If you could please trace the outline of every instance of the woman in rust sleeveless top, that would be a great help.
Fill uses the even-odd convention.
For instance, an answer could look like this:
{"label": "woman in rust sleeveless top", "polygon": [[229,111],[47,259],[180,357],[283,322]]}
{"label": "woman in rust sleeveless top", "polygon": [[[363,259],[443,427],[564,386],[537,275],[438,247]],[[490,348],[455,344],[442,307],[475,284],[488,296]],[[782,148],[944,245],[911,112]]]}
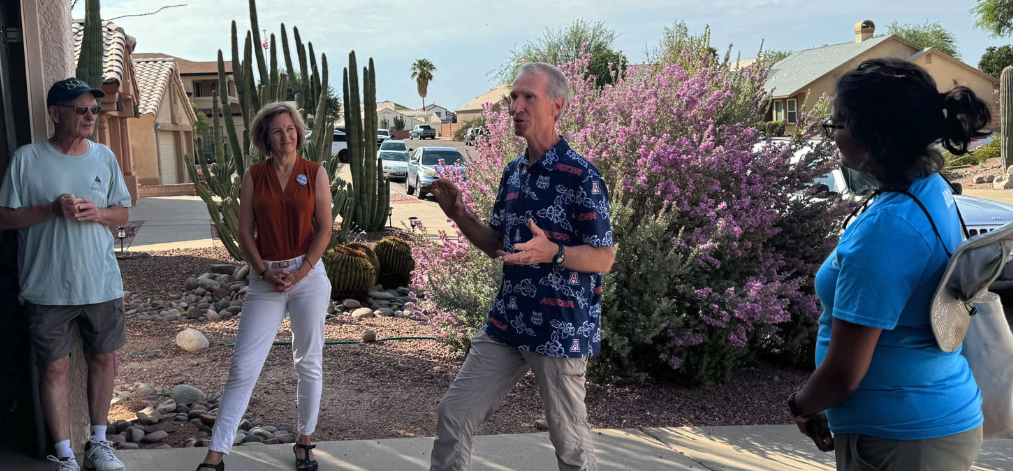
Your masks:
{"label": "woman in rust sleeveless top", "polygon": [[273,103],[264,107],[254,119],[250,133],[251,141],[268,159],[249,168],[243,176],[239,224],[239,241],[251,270],[251,282],[244,305],[226,386],[222,398],[208,454],[198,469],[224,470],[223,456],[229,452],[258,377],[286,313],[290,316],[294,362],[298,375],[298,436],[294,448],[297,471],[314,471],[318,466],[312,455],[311,435],[316,425],[322,388],[322,349],[324,342],[324,325],[331,288],[321,258],[331,237],[332,225],[329,178],[321,165],[302,159],[298,153],[305,141],[305,126],[297,110],[288,103]]}

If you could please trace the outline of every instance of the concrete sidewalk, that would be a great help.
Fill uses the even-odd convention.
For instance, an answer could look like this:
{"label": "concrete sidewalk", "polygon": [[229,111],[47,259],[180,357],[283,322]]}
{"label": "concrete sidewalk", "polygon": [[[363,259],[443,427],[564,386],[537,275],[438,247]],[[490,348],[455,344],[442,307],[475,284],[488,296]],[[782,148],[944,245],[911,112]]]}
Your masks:
{"label": "concrete sidewalk", "polygon": [[[742,471],[835,470],[833,453],[821,453],[791,425],[779,426],[689,427],[595,431],[600,470],[675,471],[705,470],[718,471]],[[319,444],[314,454],[322,470],[373,471],[423,471],[429,468],[432,438],[324,442]],[[475,440],[472,471],[549,471],[557,469],[553,450],[546,433],[477,436]],[[194,470],[208,450],[201,448],[125,451],[117,453],[130,471],[185,471]],[[280,471],[294,469],[294,458],[291,445],[261,445],[236,447],[226,459],[227,470]],[[999,471],[1013,469],[1013,440],[986,441],[973,471]],[[0,468],[27,471],[47,471],[54,468],[47,462],[22,459],[0,461]]]}
{"label": "concrete sidewalk", "polygon": [[156,197],[139,199],[137,205],[130,208],[130,221],[144,221],[142,225],[127,249],[131,251],[154,251],[192,248],[213,247],[216,242],[212,239],[211,222],[206,205],[198,196],[179,196],[175,197]]}

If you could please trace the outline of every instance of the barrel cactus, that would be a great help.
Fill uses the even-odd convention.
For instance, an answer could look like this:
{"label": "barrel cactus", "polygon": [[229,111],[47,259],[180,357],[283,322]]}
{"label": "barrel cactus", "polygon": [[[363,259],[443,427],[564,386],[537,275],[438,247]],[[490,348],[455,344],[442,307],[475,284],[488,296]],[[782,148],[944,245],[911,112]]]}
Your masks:
{"label": "barrel cactus", "polygon": [[415,267],[415,262],[412,256],[411,246],[405,241],[395,237],[386,237],[375,245],[373,249],[379,261],[380,268],[379,275],[379,282],[386,287],[407,286],[411,278],[411,274]]}
{"label": "barrel cactus", "polygon": [[369,257],[363,252],[343,245],[339,245],[326,252],[323,259],[326,272],[331,282],[332,287],[331,298],[337,300],[350,297],[363,297],[375,283],[377,276],[376,270],[371,263]]}
{"label": "barrel cactus", "polygon": [[367,257],[374,268],[377,274],[379,274],[381,267],[378,259],[375,253],[372,248],[365,244],[359,243],[348,243],[346,247],[363,252]]}

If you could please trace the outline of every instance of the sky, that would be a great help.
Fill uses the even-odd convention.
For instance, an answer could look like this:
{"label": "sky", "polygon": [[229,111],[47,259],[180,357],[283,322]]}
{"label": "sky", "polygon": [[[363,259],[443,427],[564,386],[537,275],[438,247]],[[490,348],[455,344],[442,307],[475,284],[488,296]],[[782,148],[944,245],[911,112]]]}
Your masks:
{"label": "sky", "polygon": [[[644,48],[658,43],[666,26],[683,19],[694,34],[710,25],[713,45],[722,51],[729,47],[743,59],[754,58],[762,40],[766,49],[804,49],[854,40],[853,24],[868,19],[876,23],[879,34],[894,20],[903,23],[939,22],[955,35],[962,60],[975,67],[987,47],[1013,43],[1013,38],[994,39],[974,27],[973,0],[852,0],[831,2],[804,0],[554,0],[473,1],[461,0],[423,1],[413,0],[261,0],[257,3],[260,29],[277,35],[283,22],[292,40],[292,26],[298,27],[304,42],[312,42],[317,55],[327,54],[331,85],[341,90],[341,70],[348,65],[348,53],[354,49],[360,68],[371,56],[375,62],[378,100],[390,100],[415,109],[423,103],[410,76],[410,65],[418,58],[427,58],[437,67],[425,101],[455,110],[496,85],[491,73],[503,63],[512,49],[539,38],[545,30],[563,27],[577,19],[601,21],[619,34],[614,45],[634,63],[644,60]],[[231,60],[231,21],[236,20],[242,40],[250,26],[248,0],[102,0],[102,18],[152,12],[166,5],[187,4],[149,16],[118,19],[114,22],[137,40],[136,52],[160,52],[196,61],[216,59],[219,48]],[[84,18],[84,0],[80,0],[73,12],[74,18]],[[279,62],[285,64],[279,50]]]}

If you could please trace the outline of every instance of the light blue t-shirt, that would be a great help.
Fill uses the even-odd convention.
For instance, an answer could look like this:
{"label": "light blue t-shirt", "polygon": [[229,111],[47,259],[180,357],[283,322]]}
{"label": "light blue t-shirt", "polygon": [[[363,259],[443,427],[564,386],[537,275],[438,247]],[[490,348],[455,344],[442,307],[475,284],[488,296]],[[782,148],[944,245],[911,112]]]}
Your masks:
{"label": "light blue t-shirt", "polygon": [[[948,258],[927,217],[914,200],[900,193],[883,193],[845,231],[836,249],[820,268],[815,280],[816,292],[824,308],[819,324],[816,363],[821,365],[827,353],[834,318],[857,324],[883,329],[868,370],[857,391],[844,402],[826,412],[833,433],[856,433],[890,439],[912,440],[942,437],[971,430],[983,424],[980,391],[966,361],[959,351],[946,353],[939,349],[931,329],[930,302],[947,265]],[[961,241],[961,231],[953,196],[947,184],[940,176],[934,174],[914,182],[909,191],[923,203],[931,215],[948,250],[953,251]]]}
{"label": "light blue t-shirt", "polygon": [[[73,218],[58,217],[19,231],[19,260],[20,300],[42,305],[82,305],[106,302],[123,296],[122,280],[114,251],[114,239],[109,228],[96,222],[80,222]],[[50,204],[65,193],[92,200],[99,209],[117,206],[129,207],[131,200],[115,156],[109,147],[92,142],[88,151],[81,156],[70,156],[57,152],[47,140],[22,147],[15,152],[0,190],[0,206],[14,209]]]}

